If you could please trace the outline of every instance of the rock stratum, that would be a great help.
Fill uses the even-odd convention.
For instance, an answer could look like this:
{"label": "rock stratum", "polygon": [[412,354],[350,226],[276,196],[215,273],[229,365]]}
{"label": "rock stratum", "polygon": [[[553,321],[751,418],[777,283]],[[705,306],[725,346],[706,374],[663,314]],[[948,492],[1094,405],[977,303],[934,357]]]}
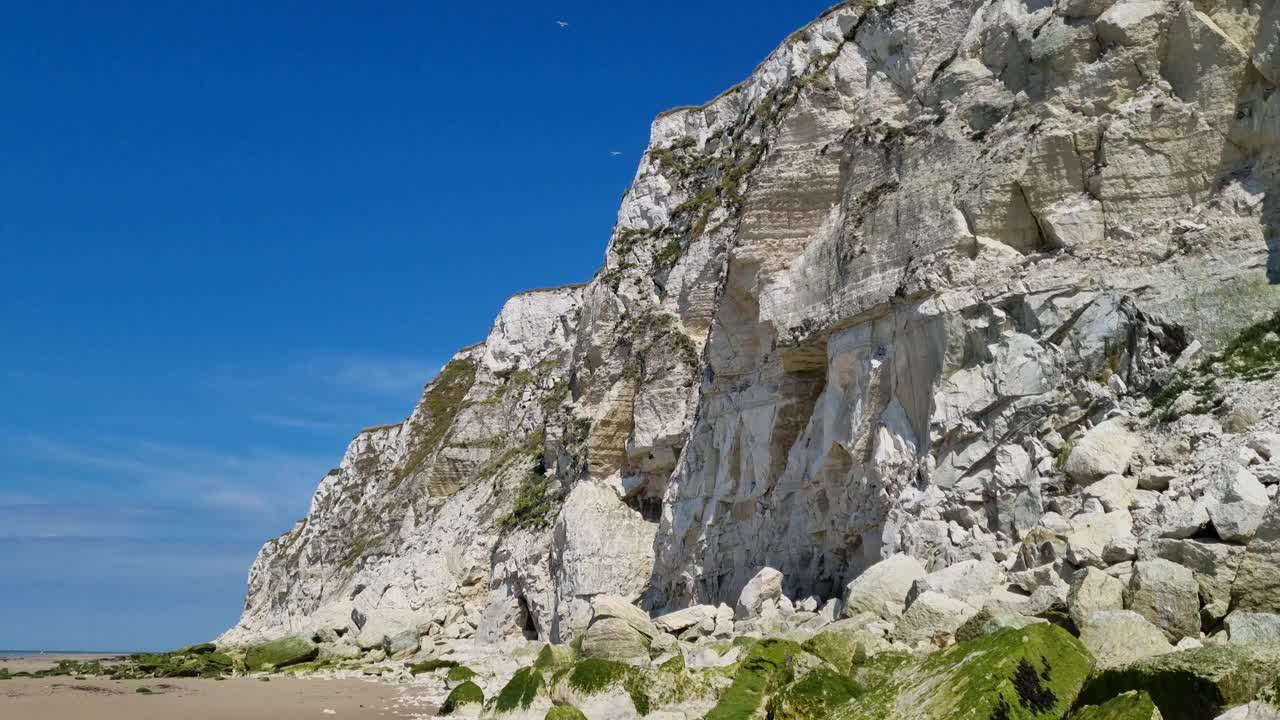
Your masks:
{"label": "rock stratum", "polygon": [[[602,269],[585,285],[527,292],[509,299],[484,342],[456,353],[403,423],[363,430],[318,487],[305,520],[263,547],[251,571],[243,618],[218,643],[237,647],[285,637],[310,637],[327,657],[407,656],[433,643],[576,642],[588,654],[648,662],[676,636],[686,655],[725,637],[812,631],[841,617],[859,618],[885,646],[914,652],[1032,620],[1068,626],[1102,668],[1208,641],[1280,641],[1280,381],[1280,93],[1280,2],[1235,0],[900,0],[842,3],[790,37],[744,82],[707,104],[664,113],[620,209]],[[1147,695],[1118,696],[1117,707],[1151,709]],[[654,633],[645,622],[688,613]],[[903,696],[898,713],[925,711]]]}

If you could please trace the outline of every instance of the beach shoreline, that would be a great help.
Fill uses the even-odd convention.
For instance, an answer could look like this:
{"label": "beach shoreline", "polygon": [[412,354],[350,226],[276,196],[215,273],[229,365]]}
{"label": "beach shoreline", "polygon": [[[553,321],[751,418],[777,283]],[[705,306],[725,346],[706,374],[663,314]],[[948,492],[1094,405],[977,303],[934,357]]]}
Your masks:
{"label": "beach shoreline", "polygon": [[[184,720],[298,720],[331,717],[414,719],[433,717],[435,709],[415,698],[411,688],[371,679],[296,678],[278,675],[269,677],[239,677],[220,679],[181,678],[121,680],[99,677],[17,677],[0,681],[0,716],[8,720],[78,720],[89,716],[97,720],[142,720],[180,717]],[[85,660],[117,658],[117,654],[75,654],[70,653],[0,657],[0,667],[13,673],[42,671],[55,665],[60,659]]]}

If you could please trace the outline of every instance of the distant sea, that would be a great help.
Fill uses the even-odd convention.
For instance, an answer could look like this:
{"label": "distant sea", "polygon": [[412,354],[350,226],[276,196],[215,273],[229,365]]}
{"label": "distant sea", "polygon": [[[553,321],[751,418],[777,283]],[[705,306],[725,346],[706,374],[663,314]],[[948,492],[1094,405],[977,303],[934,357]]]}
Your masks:
{"label": "distant sea", "polygon": [[129,654],[129,651],[75,651],[53,650],[0,650],[0,659],[22,657],[37,656],[43,654],[60,656],[71,655],[122,655]]}

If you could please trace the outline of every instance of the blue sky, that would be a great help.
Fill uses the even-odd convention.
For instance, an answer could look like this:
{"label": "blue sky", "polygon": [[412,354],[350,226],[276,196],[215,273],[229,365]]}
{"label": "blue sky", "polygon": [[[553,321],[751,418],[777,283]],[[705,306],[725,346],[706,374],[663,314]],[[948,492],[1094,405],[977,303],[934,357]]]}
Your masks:
{"label": "blue sky", "polygon": [[359,427],[399,420],[410,410],[422,386],[455,349],[482,339],[503,300],[516,291],[589,279],[601,260],[620,197],[635,170],[653,115],[672,106],[703,102],[743,78],[786,35],[827,8],[828,0],[686,0],[445,3],[431,0],[93,1],[10,0],[0,37],[0,401],[0,648],[103,649],[165,648],[212,637],[238,617],[247,570],[258,546],[304,515],[311,491]]}

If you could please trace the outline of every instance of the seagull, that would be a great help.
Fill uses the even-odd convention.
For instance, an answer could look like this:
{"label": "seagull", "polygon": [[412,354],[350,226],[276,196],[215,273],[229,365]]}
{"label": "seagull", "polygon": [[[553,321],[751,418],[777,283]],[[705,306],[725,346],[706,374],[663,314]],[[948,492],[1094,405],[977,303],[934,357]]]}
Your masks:
{"label": "seagull", "polygon": [[561,29],[565,29],[569,27],[569,23],[565,21],[561,20],[558,20],[557,23]]}
{"label": "seagull", "polygon": [[621,156],[623,153],[620,151],[610,151],[610,155],[613,156]]}

